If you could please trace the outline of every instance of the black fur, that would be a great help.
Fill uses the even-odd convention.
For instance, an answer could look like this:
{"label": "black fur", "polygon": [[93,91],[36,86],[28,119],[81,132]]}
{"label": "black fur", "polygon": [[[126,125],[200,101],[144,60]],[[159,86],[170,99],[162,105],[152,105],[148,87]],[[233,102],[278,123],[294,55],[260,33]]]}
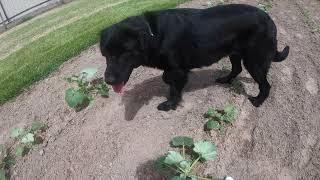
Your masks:
{"label": "black fur", "polygon": [[249,98],[253,105],[257,107],[261,105],[268,96],[271,87],[266,78],[271,62],[279,62],[283,60],[288,56],[289,50],[288,46],[281,52],[277,52],[277,32],[275,24],[269,16],[263,11],[257,8],[247,5],[235,4],[233,5],[224,5],[202,10],[198,9],[175,9],[152,12],[148,12],[142,15],[128,18],[102,31],[100,47],[102,53],[107,59],[107,68],[105,74],[105,79],[107,83],[112,85],[127,82],[133,69],[139,66],[145,66],[152,67],[164,70],[163,77],[163,81],[170,86],[170,97],[164,102],[159,105],[157,109],[166,111],[176,108],[182,97],[182,91],[188,80],[188,74],[191,69],[210,65],[218,61],[225,56],[229,56],[232,66],[232,70],[230,74],[216,80],[220,83],[230,83],[242,70],[241,61],[255,81],[259,84],[260,91],[258,96]]}

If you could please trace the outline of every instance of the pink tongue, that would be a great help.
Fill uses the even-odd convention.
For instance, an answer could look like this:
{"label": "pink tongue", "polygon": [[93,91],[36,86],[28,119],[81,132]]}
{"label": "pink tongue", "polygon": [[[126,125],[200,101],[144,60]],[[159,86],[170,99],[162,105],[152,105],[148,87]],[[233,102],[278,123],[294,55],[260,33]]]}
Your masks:
{"label": "pink tongue", "polygon": [[114,92],[118,93],[122,93],[122,90],[124,86],[124,85],[123,81],[122,83],[114,85],[112,85],[112,87],[114,91]]}

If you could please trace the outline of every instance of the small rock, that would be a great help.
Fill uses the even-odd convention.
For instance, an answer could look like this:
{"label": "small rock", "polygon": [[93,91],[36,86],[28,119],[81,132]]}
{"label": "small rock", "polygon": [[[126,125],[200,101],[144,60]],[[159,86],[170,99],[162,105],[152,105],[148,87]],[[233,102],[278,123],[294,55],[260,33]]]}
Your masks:
{"label": "small rock", "polygon": [[39,153],[42,157],[44,154],[44,150],[43,149],[39,151]]}
{"label": "small rock", "polygon": [[293,16],[291,17],[293,21],[296,21],[297,19],[297,17],[295,16]]}
{"label": "small rock", "polygon": [[278,28],[280,33],[284,35],[288,35],[287,34],[286,30],[281,27]]}
{"label": "small rock", "polygon": [[233,178],[229,176],[227,176],[223,179],[226,180],[233,180]]}
{"label": "small rock", "polygon": [[303,39],[303,35],[299,33],[298,33],[294,35],[296,36],[295,37],[299,39]]}

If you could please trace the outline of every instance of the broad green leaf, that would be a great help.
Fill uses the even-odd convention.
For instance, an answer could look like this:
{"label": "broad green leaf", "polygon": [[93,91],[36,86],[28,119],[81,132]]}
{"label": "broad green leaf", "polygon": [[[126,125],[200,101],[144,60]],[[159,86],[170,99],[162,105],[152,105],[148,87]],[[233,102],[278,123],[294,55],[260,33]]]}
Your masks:
{"label": "broad green leaf", "polygon": [[92,79],[95,75],[97,72],[97,68],[89,67],[90,68],[86,68],[81,71],[81,74],[85,74],[86,81],[87,80]]}
{"label": "broad green leaf", "polygon": [[221,120],[222,116],[222,114],[215,109],[211,108],[209,108],[207,114],[205,114],[209,117],[208,118],[212,119],[213,118],[219,121]]}
{"label": "broad green leaf", "polygon": [[178,137],[174,137],[172,140],[172,145],[176,147],[179,146],[187,146],[191,147],[194,143],[192,138],[184,136],[176,136]]}
{"label": "broad green leaf", "polygon": [[0,180],[6,180],[5,174],[5,170],[4,169],[0,169]]}
{"label": "broad green leaf", "polygon": [[15,149],[15,154],[18,156],[24,156],[25,150],[25,146],[20,144],[18,144]]}
{"label": "broad green leaf", "polygon": [[213,108],[209,108],[206,114],[208,114],[206,115],[211,117],[215,114],[215,110]]}
{"label": "broad green leaf", "polygon": [[169,151],[168,155],[167,156],[164,161],[167,164],[172,165],[177,164],[184,160],[184,159],[181,155],[181,154],[175,151]]}
{"label": "broad green leaf", "polygon": [[222,120],[228,123],[232,123],[230,122],[234,121],[235,117],[235,110],[234,106],[230,105],[226,105],[224,108],[224,114],[222,118]]}
{"label": "broad green leaf", "polygon": [[171,177],[170,180],[185,180],[187,179],[179,176],[173,176],[175,177]]}
{"label": "broad green leaf", "polygon": [[166,158],[166,156],[162,156],[160,157],[155,161],[154,166],[155,170],[160,170],[165,169],[168,167],[164,164],[166,163],[164,162]]}
{"label": "broad green leaf", "polygon": [[21,142],[22,143],[31,143],[35,141],[34,136],[35,135],[31,133],[27,133],[26,135],[22,137]]}
{"label": "broad green leaf", "polygon": [[179,168],[180,167],[185,170],[189,169],[191,165],[191,162],[184,160],[185,161],[181,161],[179,164]]}
{"label": "broad green leaf", "polygon": [[15,138],[19,137],[19,136],[23,135],[24,131],[24,129],[22,128],[13,128],[10,133],[10,137]]}
{"label": "broad green leaf", "polygon": [[68,106],[72,108],[76,108],[77,106],[81,105],[85,102],[86,96],[84,93],[79,90],[76,90],[72,88],[70,88],[66,90],[65,97],[65,101],[67,102]]}
{"label": "broad green leaf", "polygon": [[47,124],[43,123],[44,122],[35,121],[33,123],[32,121],[31,130],[32,132],[40,130],[43,131],[47,129],[48,128]]}
{"label": "broad green leaf", "polygon": [[235,106],[229,104],[224,107],[224,112],[227,113],[234,113],[235,108],[233,107]]}
{"label": "broad green leaf", "polygon": [[213,120],[209,120],[206,124],[207,129],[209,130],[216,129],[214,130],[219,130],[221,127],[220,123],[216,121]]}
{"label": "broad green leaf", "polygon": [[201,157],[202,159],[207,160],[213,160],[216,156],[216,149],[215,145],[209,142],[205,141],[200,141],[202,142],[198,142],[194,144],[194,149],[193,147],[194,152],[198,153]]}

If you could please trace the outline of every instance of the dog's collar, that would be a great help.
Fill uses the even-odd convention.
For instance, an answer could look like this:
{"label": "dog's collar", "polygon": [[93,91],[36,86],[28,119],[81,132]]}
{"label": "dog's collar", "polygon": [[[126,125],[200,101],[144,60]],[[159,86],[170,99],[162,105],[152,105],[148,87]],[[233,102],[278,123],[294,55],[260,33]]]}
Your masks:
{"label": "dog's collar", "polygon": [[146,23],[148,27],[149,34],[153,37],[154,35],[149,24],[150,23]]}

